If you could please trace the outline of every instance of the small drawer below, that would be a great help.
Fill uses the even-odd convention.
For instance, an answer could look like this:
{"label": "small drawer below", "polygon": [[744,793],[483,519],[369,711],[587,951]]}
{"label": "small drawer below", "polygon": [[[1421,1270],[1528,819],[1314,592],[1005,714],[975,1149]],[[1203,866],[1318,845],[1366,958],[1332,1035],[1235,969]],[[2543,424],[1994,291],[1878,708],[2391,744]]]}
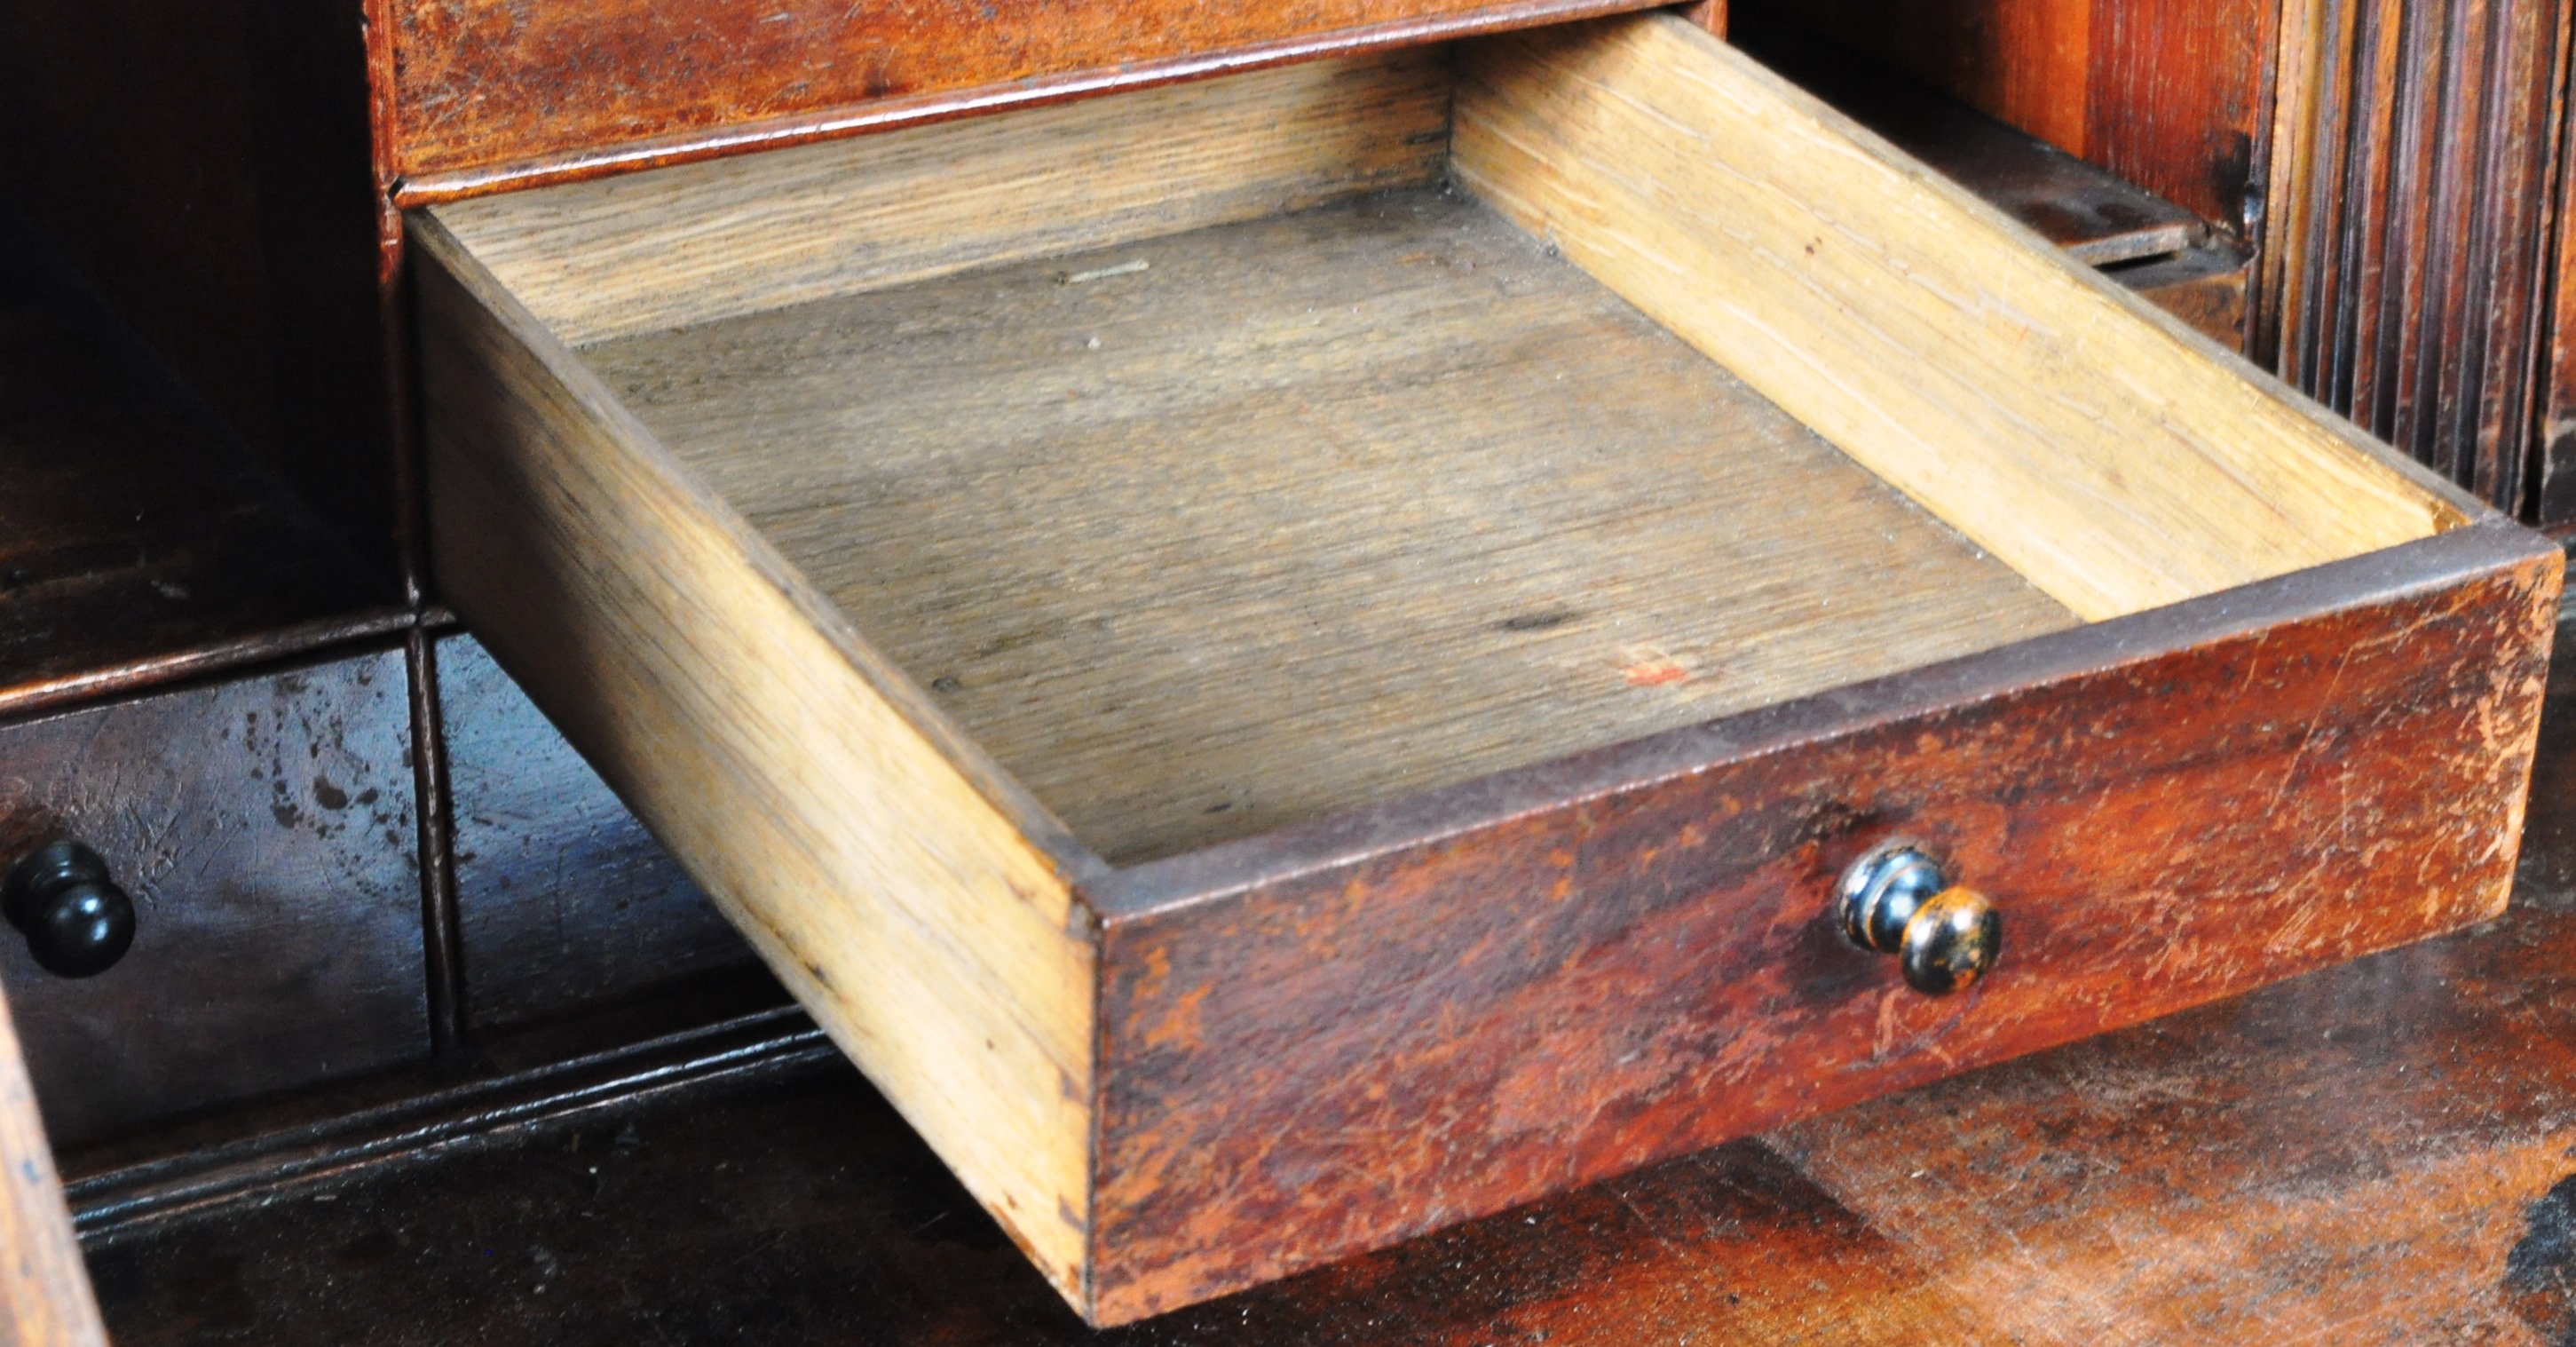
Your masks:
{"label": "small drawer below", "polygon": [[424,957],[406,671],[400,651],[384,651],[309,668],[153,696],[0,728],[0,867],[55,839],[74,839],[97,853],[136,913],[131,949],[100,974],[68,979],[39,967],[18,932],[0,927],[0,972],[53,1142],[72,1145],[166,1118],[400,1063],[427,1053]]}

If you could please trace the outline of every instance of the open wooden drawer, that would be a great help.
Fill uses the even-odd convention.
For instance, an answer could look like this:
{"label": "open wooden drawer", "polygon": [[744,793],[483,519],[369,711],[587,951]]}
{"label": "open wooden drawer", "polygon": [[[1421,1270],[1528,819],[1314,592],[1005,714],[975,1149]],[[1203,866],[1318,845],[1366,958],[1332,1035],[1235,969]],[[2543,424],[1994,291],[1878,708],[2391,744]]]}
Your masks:
{"label": "open wooden drawer", "polygon": [[[2506,899],[2558,585],[2559,555],[2117,289],[1689,25],[1649,15],[1319,64],[438,207],[414,216],[435,563],[441,590],[1070,1299],[1096,1323],[1132,1319],[1817,1111],[2491,916]],[[1845,867],[1895,838],[1914,840],[2001,912],[2002,961],[1959,995],[1918,994],[1833,915]]]}

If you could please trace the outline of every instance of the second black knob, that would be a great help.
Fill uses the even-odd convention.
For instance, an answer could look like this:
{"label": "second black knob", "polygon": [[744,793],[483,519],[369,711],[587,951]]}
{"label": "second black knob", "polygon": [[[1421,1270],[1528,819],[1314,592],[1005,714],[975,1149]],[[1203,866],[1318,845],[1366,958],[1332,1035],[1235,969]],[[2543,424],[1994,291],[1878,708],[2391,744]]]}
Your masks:
{"label": "second black knob", "polygon": [[129,896],[112,880],[105,861],[86,845],[67,839],[48,843],[21,858],[0,884],[0,914],[27,938],[30,952],[41,967],[60,976],[79,979],[103,972],[124,957],[135,936],[136,914]]}

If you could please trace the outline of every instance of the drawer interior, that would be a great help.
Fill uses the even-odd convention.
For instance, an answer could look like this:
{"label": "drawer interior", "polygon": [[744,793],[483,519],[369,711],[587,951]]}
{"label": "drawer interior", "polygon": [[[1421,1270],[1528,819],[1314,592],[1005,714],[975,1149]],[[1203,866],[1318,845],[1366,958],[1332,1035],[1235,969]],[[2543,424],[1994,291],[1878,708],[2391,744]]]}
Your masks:
{"label": "drawer interior", "polygon": [[2054,315],[2013,313],[2012,268],[2078,274],[2050,257],[1948,257],[1982,293],[1914,264],[1904,220],[1853,220],[1713,155],[1711,191],[1743,219],[1656,206],[1659,158],[1696,147],[1639,141],[1584,96],[1622,72],[1574,69],[1545,35],[1377,55],[442,207],[437,219],[573,350],[624,408],[1096,855],[1122,865],[1795,697],[2435,532],[2458,511],[2306,417],[2286,426],[2259,404],[2196,409],[2122,322],[2206,365],[2211,353],[2108,305],[2025,370],[1986,371],[1971,344],[2020,340]]}

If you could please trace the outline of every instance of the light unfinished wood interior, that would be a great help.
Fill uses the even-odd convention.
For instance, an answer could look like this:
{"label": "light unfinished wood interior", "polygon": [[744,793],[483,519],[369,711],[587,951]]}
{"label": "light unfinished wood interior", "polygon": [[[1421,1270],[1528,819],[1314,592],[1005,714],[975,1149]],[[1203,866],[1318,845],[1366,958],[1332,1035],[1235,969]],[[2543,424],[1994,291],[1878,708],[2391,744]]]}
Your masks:
{"label": "light unfinished wood interior", "polygon": [[774,969],[1075,1305],[1089,1312],[1097,940],[1078,888],[1098,870],[2426,537],[2476,508],[1679,20],[1648,15],[1434,51],[1361,57],[438,207],[413,216],[432,559],[442,595],[762,951]]}
{"label": "light unfinished wood interior", "polygon": [[2461,514],[2334,424],[1688,25],[1650,17],[1335,62],[438,208],[439,220],[581,357],[670,453],[769,542],[1089,848],[1128,863],[1785,699],[2427,535]]}

